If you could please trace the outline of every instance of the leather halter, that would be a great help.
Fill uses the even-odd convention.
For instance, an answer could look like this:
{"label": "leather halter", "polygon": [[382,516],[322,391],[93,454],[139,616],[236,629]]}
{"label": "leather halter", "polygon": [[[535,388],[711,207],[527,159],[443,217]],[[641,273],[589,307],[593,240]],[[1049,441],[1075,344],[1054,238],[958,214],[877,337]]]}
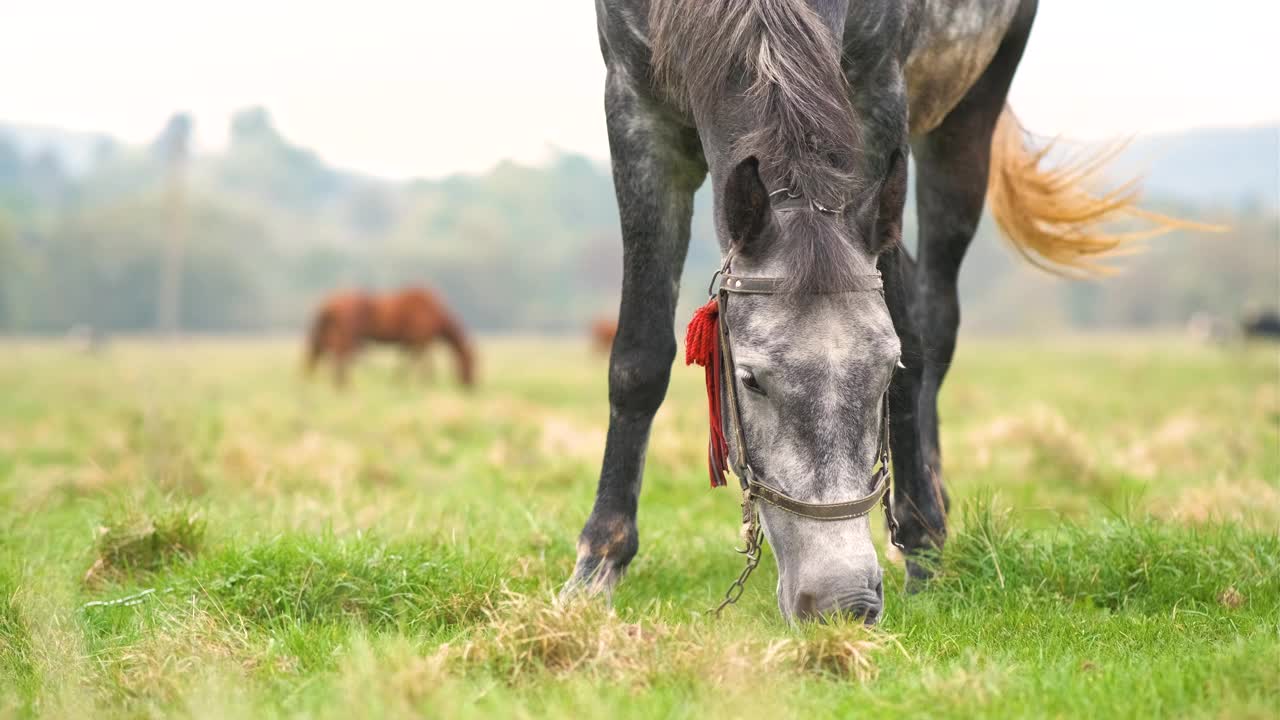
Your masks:
{"label": "leather halter", "polygon": [[774,211],[786,211],[805,210],[834,215],[839,215],[848,207],[848,202],[835,207],[826,207],[812,198],[804,196],[800,191],[787,188],[781,188],[768,194]]}
{"label": "leather halter", "polygon": [[[743,506],[744,522],[754,519],[754,501],[759,500],[798,516],[821,521],[845,520],[865,516],[879,504],[883,505],[891,542],[900,549],[904,549],[897,539],[898,528],[889,493],[891,482],[890,468],[889,405],[887,388],[881,399],[882,413],[877,454],[878,464],[871,493],[853,500],[831,503],[813,503],[800,500],[765,482],[755,472],[750,464],[748,446],[743,425],[736,383],[736,365],[733,358],[727,311],[728,299],[735,294],[773,295],[785,293],[786,279],[773,277],[750,277],[734,275],[728,270],[734,254],[730,252],[721,271],[712,280],[718,311],[718,328],[723,374],[722,381],[728,404],[727,416],[736,442],[736,458],[729,458],[730,467],[738,478],[744,494]],[[832,293],[883,291],[882,276],[877,273],[856,277],[846,286]]]}

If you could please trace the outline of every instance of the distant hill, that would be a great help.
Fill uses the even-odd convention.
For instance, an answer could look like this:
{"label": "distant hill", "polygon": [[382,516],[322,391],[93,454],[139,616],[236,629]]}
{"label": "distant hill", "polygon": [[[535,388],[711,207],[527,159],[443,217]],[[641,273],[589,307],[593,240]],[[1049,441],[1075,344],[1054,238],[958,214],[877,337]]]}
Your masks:
{"label": "distant hill", "polygon": [[64,170],[80,176],[91,168],[99,154],[118,143],[105,133],[74,131],[44,126],[5,123],[0,121],[0,142],[6,142],[29,159],[45,153],[57,158]]}
{"label": "distant hill", "polygon": [[[471,326],[492,331],[578,332],[590,318],[616,313],[622,266],[617,213],[608,165],[603,160],[565,153],[537,167],[504,162],[487,172],[408,182],[382,180],[328,165],[319,155],[281,135],[263,108],[249,108],[235,116],[227,148],[191,159],[185,197],[187,223],[182,322],[188,330],[233,331],[299,328],[316,299],[338,287],[386,288],[421,282],[438,287]],[[991,222],[983,221],[960,276],[966,330],[984,332],[1043,332],[1064,329],[1172,327],[1201,312],[1231,320],[1252,306],[1273,305],[1280,294],[1277,128],[1199,130],[1140,139],[1116,164],[1117,176],[1146,174],[1146,208],[1232,227],[1226,235],[1181,233],[1147,243],[1145,252],[1116,260],[1124,274],[1106,282],[1069,282],[1030,270],[997,238]],[[173,221],[166,199],[167,167],[156,143],[129,146],[104,135],[0,124],[0,331],[59,332],[81,323],[118,331],[154,328],[161,263]],[[718,262],[708,182],[698,194],[679,314],[683,319],[705,299],[705,284]],[[904,238],[914,245],[914,210],[909,207]]]}
{"label": "distant hill", "polygon": [[[1145,196],[1161,203],[1269,209],[1280,207],[1280,121],[1259,127],[1199,128],[1175,133],[1144,135],[1135,138],[1112,163],[1112,176],[1120,180],[1143,174]],[[95,156],[118,143],[106,134],[0,122],[0,141],[6,140],[28,157],[50,150],[72,174],[82,174],[93,164]],[[298,163],[310,163],[316,174],[326,174],[321,183],[327,190],[347,179],[366,179],[362,173],[325,169],[303,151],[295,151]],[[242,127],[236,129],[235,138],[248,138],[275,131],[264,124],[261,110],[249,110],[242,114]]]}
{"label": "distant hill", "polygon": [[1214,206],[1275,208],[1280,205],[1280,122],[1266,126],[1247,128],[1203,128],[1172,134],[1142,136],[1135,140],[1114,162],[1116,177],[1129,177],[1140,173],[1145,175],[1144,187],[1146,196],[1155,199]]}

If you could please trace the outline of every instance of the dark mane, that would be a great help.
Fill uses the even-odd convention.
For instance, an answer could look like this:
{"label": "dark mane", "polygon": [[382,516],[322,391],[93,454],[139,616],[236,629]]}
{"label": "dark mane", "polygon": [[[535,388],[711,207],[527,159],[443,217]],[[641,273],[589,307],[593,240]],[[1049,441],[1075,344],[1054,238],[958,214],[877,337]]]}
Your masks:
{"label": "dark mane", "polygon": [[856,179],[851,170],[859,145],[847,84],[840,66],[840,49],[829,28],[804,0],[654,0],[650,8],[649,26],[653,57],[654,80],[673,100],[694,111],[711,110],[728,92],[735,92],[734,80],[742,80],[747,105],[758,112],[756,129],[738,141],[738,150],[759,156],[765,180],[796,189],[824,204],[835,205],[846,200]]}
{"label": "dark mane", "polygon": [[[735,141],[734,154],[740,157],[755,155],[760,161],[762,177],[771,190],[790,188],[829,207],[842,206],[859,193],[858,179],[853,171],[860,144],[836,38],[805,0],[652,0],[648,28],[653,57],[653,79],[658,89],[674,102],[698,115],[711,112],[731,93],[739,93],[756,116],[751,130]],[[784,232],[796,282],[812,288],[839,286],[851,273],[853,249],[844,218],[809,212],[785,213]]]}

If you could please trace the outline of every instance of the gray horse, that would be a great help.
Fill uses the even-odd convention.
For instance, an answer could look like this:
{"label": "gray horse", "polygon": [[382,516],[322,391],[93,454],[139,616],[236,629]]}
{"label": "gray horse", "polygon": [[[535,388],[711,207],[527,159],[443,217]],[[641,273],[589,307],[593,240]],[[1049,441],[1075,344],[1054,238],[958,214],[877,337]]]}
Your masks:
{"label": "gray horse", "polygon": [[[742,433],[729,446],[748,444],[753,471],[800,503],[837,503],[871,493],[882,423],[890,423],[895,507],[911,582],[927,578],[925,557],[943,547],[949,501],[942,482],[936,400],[953,354],[959,320],[956,276],[988,196],[1000,227],[1027,259],[1060,272],[1087,272],[1125,237],[1101,233],[1096,223],[1132,209],[1131,188],[1098,198],[1079,189],[1094,164],[1046,171],[1006,105],[1006,95],[1032,26],[1037,0],[597,0],[598,31],[607,71],[605,103],[625,262],[619,325],[609,367],[610,425],[594,508],[580,536],[576,568],[565,591],[610,592],[638,551],[637,506],[651,421],[664,398],[676,349],[673,324],[678,284],[689,241],[693,194],[710,172],[714,193],[715,225],[725,268],[736,276],[782,278],[784,293],[736,296],[725,312]],[[852,612],[874,623],[883,605],[882,573],[865,516],[825,522],[761,503],[760,520],[778,561],[778,605],[789,620]],[[915,154],[919,241],[914,259],[900,244],[909,154]],[[881,274],[884,292],[844,292],[857,278]],[[748,448],[729,447],[739,459]]]}

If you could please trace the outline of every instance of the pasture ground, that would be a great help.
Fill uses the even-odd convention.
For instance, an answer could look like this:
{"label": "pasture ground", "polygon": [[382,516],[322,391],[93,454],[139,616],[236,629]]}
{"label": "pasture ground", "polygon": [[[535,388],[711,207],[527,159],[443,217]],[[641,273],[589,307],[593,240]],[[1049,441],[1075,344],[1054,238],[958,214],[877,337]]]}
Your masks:
{"label": "pasture ground", "polygon": [[296,344],[197,340],[176,347],[118,342],[97,359],[56,344],[0,344],[0,717],[196,717],[565,716],[584,718],[851,716],[1275,717],[1280,704],[1280,369],[1275,347],[1195,347],[1174,340],[1113,338],[1047,342],[964,341],[943,398],[943,437],[954,528],[943,571],[927,590],[905,597],[900,565],[888,571],[886,619],[874,632],[850,624],[790,629],[777,616],[771,555],[753,578],[741,603],[717,621],[704,614],[736,575],[737,491],[707,489],[701,370],[678,367],[653,433],[641,511],[641,553],[609,610],[594,602],[558,608],[549,601],[572,566],[575,536],[590,507],[607,420],[604,361],[576,342],[496,340],[482,343],[481,387],[470,395],[455,389],[444,357],[437,358],[435,382],[405,385],[389,355],[360,365],[346,394],[301,378]]}

